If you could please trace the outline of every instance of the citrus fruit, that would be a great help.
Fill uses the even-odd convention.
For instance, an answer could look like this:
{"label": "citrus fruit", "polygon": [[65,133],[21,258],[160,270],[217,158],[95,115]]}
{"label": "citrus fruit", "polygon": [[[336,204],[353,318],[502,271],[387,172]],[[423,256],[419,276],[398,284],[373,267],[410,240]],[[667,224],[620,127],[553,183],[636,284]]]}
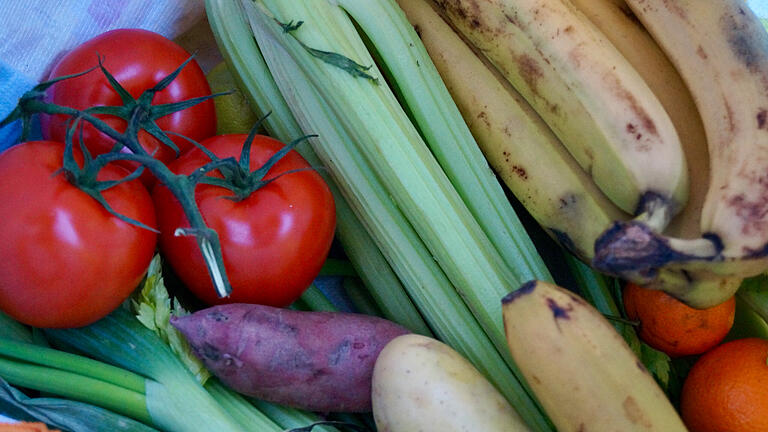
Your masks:
{"label": "citrus fruit", "polygon": [[642,287],[628,282],[623,291],[623,300],[627,317],[639,322],[638,335],[646,344],[673,357],[677,357],[701,354],[712,348],[722,341],[733,325],[735,312],[735,301],[733,297],[721,304],[707,309],[696,309],[688,306],[671,296],[661,291]]}
{"label": "citrus fruit", "polygon": [[681,396],[681,415],[690,432],[763,432],[768,430],[768,340],[757,338],[746,338],[723,343],[705,354],[694,364],[684,383]]}
{"label": "citrus fruit", "polygon": [[212,93],[227,92],[232,90],[232,93],[214,98],[214,104],[217,120],[217,134],[248,134],[259,118],[253,111],[243,93],[239,90],[236,82],[225,62],[219,62],[206,76]]}

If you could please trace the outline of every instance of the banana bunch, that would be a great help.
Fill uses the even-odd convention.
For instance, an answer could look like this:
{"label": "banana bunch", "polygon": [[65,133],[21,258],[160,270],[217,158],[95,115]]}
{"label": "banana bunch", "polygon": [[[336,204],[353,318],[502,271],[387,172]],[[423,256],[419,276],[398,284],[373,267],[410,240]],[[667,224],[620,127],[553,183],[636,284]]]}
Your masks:
{"label": "banana bunch", "polygon": [[695,0],[397,0],[416,29],[491,166],[528,211],[563,246],[598,270],[665,291],[694,307],[711,307],[732,296],[742,279],[768,270],[768,36],[756,16],[739,0],[720,0],[704,7]]}
{"label": "banana bunch", "polygon": [[612,325],[588,302],[565,289],[543,282],[530,282],[503,298],[503,314],[509,350],[558,431],[649,431],[670,432],[687,430],[668,398]]}

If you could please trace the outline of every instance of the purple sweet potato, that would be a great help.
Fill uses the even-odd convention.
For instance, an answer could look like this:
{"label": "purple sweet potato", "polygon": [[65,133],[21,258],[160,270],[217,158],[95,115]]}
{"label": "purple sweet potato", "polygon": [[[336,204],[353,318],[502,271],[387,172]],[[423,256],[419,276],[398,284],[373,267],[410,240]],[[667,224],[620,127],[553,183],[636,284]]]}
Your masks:
{"label": "purple sweet potato", "polygon": [[195,353],[210,371],[226,385],[240,393],[293,407],[322,412],[371,412],[372,370],[382,348],[392,339],[409,331],[405,328],[384,319],[361,314],[299,311],[252,304],[228,304],[208,308],[187,316],[172,318],[171,322],[187,339]]}

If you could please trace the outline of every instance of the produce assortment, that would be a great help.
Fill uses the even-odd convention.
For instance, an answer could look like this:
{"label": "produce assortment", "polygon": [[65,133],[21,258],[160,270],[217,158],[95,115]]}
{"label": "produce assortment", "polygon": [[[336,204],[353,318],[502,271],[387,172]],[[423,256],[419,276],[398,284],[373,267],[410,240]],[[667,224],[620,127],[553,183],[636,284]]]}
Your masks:
{"label": "produce assortment", "polygon": [[[206,24],[221,61],[207,76],[195,56],[178,43],[143,29],[106,31],[52,61],[50,76],[24,94],[0,127],[21,122],[22,139],[0,156],[0,414],[63,431],[524,431],[760,431],[768,429],[768,181],[768,29],[741,0],[511,0],[205,0]],[[335,286],[318,285],[327,276]]]}

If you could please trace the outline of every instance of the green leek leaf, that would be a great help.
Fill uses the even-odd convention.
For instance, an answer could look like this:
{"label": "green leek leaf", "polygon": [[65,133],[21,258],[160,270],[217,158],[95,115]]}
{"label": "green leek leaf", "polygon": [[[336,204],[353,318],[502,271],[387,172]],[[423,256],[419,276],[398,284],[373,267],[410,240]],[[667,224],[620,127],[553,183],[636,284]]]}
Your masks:
{"label": "green leek leaf", "polygon": [[63,431],[82,432],[96,432],[108,430],[115,432],[153,432],[155,429],[129,418],[95,406],[79,402],[64,399],[47,397],[31,398],[0,378],[0,413],[11,418],[24,421],[41,421],[50,427],[59,429]]}

